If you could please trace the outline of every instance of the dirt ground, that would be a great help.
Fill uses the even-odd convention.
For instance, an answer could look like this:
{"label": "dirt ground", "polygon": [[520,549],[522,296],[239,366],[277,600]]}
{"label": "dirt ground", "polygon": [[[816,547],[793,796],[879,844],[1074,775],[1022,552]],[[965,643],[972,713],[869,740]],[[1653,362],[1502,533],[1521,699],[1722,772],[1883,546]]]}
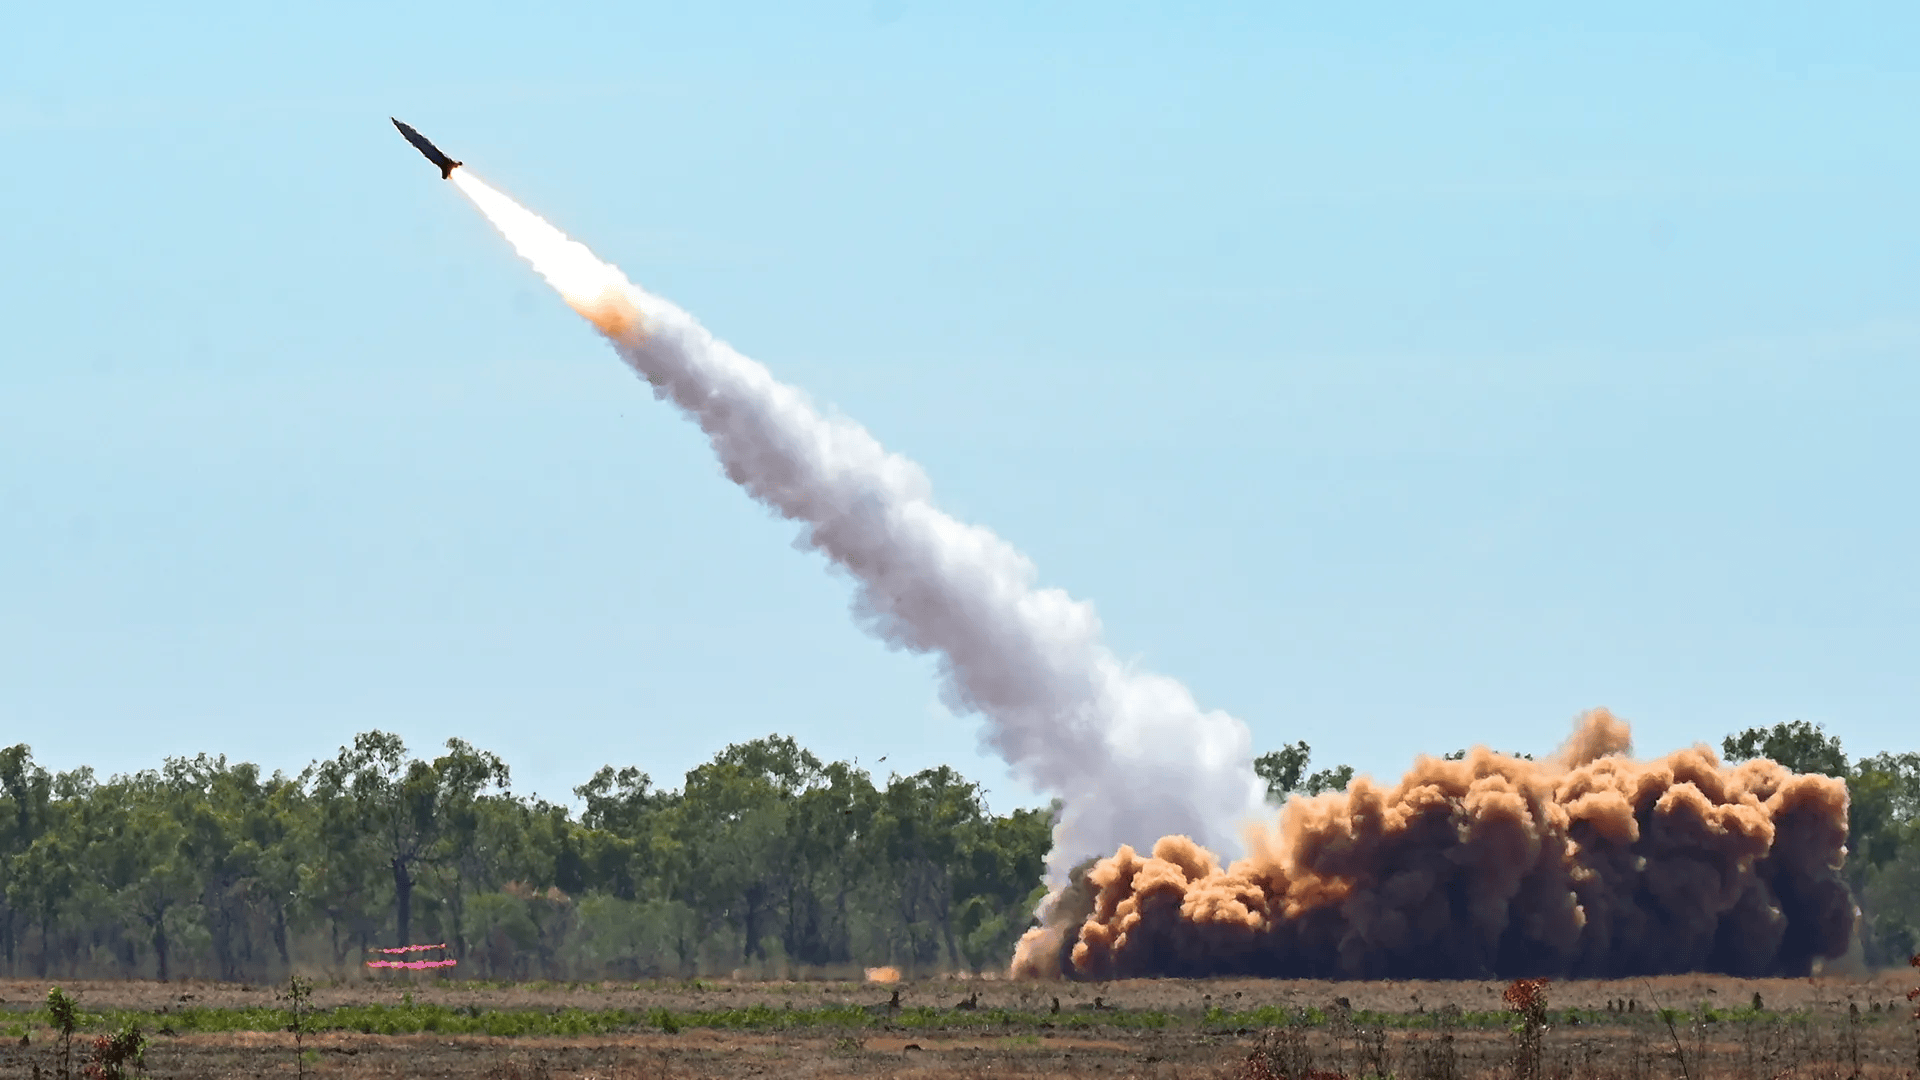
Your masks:
{"label": "dirt ground", "polygon": [[[1356,1012],[1500,1011],[1504,982],[1321,982],[1238,979],[1052,983],[944,979],[887,985],[840,982],[712,982],[487,987],[422,979],[414,983],[362,981],[316,989],[315,1007],[413,1001],[484,1009],[695,1010],[846,1004],[881,1007],[898,988],[903,1006],[949,1009],[975,996],[977,1007],[1049,1013],[1057,996],[1061,1011],[1092,1021],[1068,1030],[889,1030],[882,1021],[861,1031],[644,1031],[592,1037],[500,1039],[480,1036],[325,1034],[307,1037],[306,1075],[333,1078],[491,1078],[497,1080],[780,1077],[803,1080],[1012,1077],[1170,1078],[1308,1076],[1313,1080],[1390,1075],[1400,1080],[1456,1080],[1516,1076],[1515,1037],[1500,1030],[1408,1031],[1335,1022],[1292,1035],[1207,1025],[1201,1018],[1211,1005],[1233,1012],[1264,1006],[1317,1007],[1339,1017],[1342,998]],[[1920,1080],[1916,1031],[1905,996],[1914,974],[1903,970],[1875,977],[1747,980],[1710,976],[1553,983],[1548,990],[1551,1009],[1591,1009],[1604,1015],[1583,1024],[1556,1023],[1542,1037],[1533,1080],[1839,1080]],[[148,1074],[157,1077],[293,1077],[297,1064],[290,1034],[271,1033],[155,1035],[147,1055]],[[62,982],[89,1010],[272,1007],[272,989],[218,983]],[[1813,1021],[1666,1027],[1655,1010],[1748,1006],[1757,992],[1767,1010],[1813,1012]],[[0,1077],[56,1076],[52,1048],[41,1031],[31,1046],[0,1045]],[[0,981],[0,1019],[41,1005],[49,982]],[[1158,1030],[1100,1023],[1104,1011],[1169,1013],[1177,1021]],[[1610,1004],[1628,1002],[1634,1011],[1610,1012]]]}
{"label": "dirt ground", "polygon": [[[398,1004],[407,993],[420,1003],[491,1008],[675,1009],[681,1011],[791,1005],[795,1008],[885,1003],[898,988],[903,1006],[949,1007],[977,993],[978,1008],[1046,1009],[1057,996],[1065,1009],[1100,1001],[1117,1009],[1200,1013],[1213,1004],[1234,1011],[1262,1006],[1325,1007],[1342,997],[1356,1010],[1400,1013],[1454,1006],[1468,1012],[1500,1010],[1505,981],[1397,981],[1343,982],[1233,978],[1194,980],[1150,979],[1084,983],[948,978],[886,984],[839,981],[770,981],[678,980],[643,983],[525,984],[503,987],[421,976],[318,985],[312,1002],[315,1008],[382,1002]],[[1845,1011],[1848,1005],[1903,1004],[1906,991],[1920,977],[1908,968],[1871,976],[1757,979],[1709,975],[1666,976],[1649,979],[1556,981],[1550,987],[1551,1008],[1603,1009],[1616,999],[1638,1000],[1639,1007],[1695,1008],[1702,1000],[1722,1009],[1748,1004],[1756,992],[1770,1011]],[[57,983],[92,1009],[113,1008],[152,1011],[185,1005],[218,1008],[272,1007],[275,988],[220,983],[40,979],[0,981],[0,1010],[11,1011],[41,1006],[49,986]]]}

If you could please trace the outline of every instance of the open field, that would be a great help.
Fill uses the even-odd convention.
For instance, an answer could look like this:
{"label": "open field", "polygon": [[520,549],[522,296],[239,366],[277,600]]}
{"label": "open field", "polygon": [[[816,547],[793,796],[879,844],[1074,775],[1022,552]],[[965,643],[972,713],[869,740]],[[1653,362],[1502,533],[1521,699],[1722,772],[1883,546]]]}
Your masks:
{"label": "open field", "polygon": [[[361,981],[315,989],[309,1021],[307,1074],[328,1077],[489,1077],[507,1080],[637,1077],[1049,1077],[1393,1076],[1402,1080],[1463,1080],[1474,1077],[1732,1080],[1829,1077],[1920,1078],[1916,1032],[1905,997],[1912,971],[1874,977],[1746,980],[1709,976],[1552,983],[1536,1050],[1531,1050],[1498,982],[1321,982],[1235,979],[1060,983],[941,979],[897,984],[701,981],[571,985]],[[62,984],[86,1013],[76,1046],[131,1021],[151,1034],[146,1070],[158,1077],[294,1076],[297,1067],[289,1015],[272,989],[228,984],[82,981]],[[59,1048],[44,1006],[48,983],[0,980],[0,1076],[57,1075]]]}

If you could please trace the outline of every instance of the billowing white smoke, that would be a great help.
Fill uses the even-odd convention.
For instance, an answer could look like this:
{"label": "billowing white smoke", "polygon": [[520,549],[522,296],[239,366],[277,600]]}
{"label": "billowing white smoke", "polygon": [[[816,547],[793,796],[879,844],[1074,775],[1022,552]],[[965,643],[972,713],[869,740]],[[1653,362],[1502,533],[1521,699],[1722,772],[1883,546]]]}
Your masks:
{"label": "billowing white smoke", "polygon": [[1240,825],[1261,813],[1248,729],[1223,711],[1202,711],[1182,683],[1127,668],[1104,643],[1093,607],[1052,588],[1036,588],[1034,564],[995,534],[939,511],[921,468],[884,448],[859,425],[819,414],[801,393],[714,337],[683,310],[630,284],[621,272],[462,168],[450,178],[568,303],[597,326],[631,367],[696,421],[708,436],[730,479],[802,527],[802,539],[851,573],[859,583],[854,613],[866,628],[889,643],[938,657],[944,701],[957,712],[976,711],[988,720],[984,737],[1024,781],[1063,800],[1047,874],[1056,888],[1079,859],[1180,832],[1206,844],[1234,848]]}

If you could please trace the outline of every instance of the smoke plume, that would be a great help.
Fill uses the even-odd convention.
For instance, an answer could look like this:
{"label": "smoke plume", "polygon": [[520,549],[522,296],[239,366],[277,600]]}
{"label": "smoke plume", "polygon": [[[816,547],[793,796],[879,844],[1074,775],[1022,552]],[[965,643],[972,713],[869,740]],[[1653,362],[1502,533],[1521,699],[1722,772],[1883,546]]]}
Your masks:
{"label": "smoke plume", "polygon": [[1056,589],[1035,587],[1035,569],[1026,557],[990,531],[957,521],[934,506],[925,474],[851,422],[822,416],[800,392],[717,339],[679,308],[632,285],[619,271],[462,168],[449,178],[576,311],[596,325],[626,363],[705,431],[729,479],[800,527],[800,538],[856,579],[855,615],[865,628],[891,645],[938,657],[943,698],[952,709],[985,716],[984,738],[1025,782],[1063,800],[1049,860],[1049,879],[1062,885],[1072,861],[1136,838],[1175,831],[1217,845],[1234,840],[1231,830],[1261,814],[1249,731],[1231,715],[1201,709],[1182,683],[1128,668],[1105,646],[1093,607]]}
{"label": "smoke plume", "polygon": [[1743,975],[1806,974],[1815,958],[1839,956],[1848,946],[1855,910],[1838,871],[1847,850],[1847,788],[1839,778],[1796,774],[1766,759],[1728,767],[1703,745],[1648,762],[1631,760],[1628,726],[1603,709],[1582,715],[1572,736],[1553,758],[1537,763],[1476,748],[1459,761],[1423,757],[1390,789],[1358,777],[1346,792],[1290,800],[1274,830],[1248,836],[1250,856],[1223,869],[1213,855],[1185,836],[1166,836],[1145,857],[1127,846],[1082,872],[1046,919],[1022,940],[1013,965],[1016,975],[1091,978],[1249,974],[1295,977],[1420,978],[1555,975],[1603,977],[1711,970]]}

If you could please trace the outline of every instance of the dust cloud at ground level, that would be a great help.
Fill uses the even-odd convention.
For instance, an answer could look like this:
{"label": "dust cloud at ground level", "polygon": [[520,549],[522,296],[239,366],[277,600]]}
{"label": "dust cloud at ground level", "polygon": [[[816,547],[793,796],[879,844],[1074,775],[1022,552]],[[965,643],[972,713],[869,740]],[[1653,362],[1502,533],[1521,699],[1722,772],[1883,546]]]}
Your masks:
{"label": "dust cloud at ground level", "polygon": [[1581,716],[1565,746],[1539,763],[1477,748],[1458,761],[1423,756],[1391,788],[1357,777],[1345,792],[1291,800],[1273,829],[1255,829],[1248,837],[1249,856],[1227,867],[1185,836],[1162,837],[1146,855],[1126,846],[1086,869],[1019,946],[1012,967],[1016,976],[1092,978],[1243,974],[1303,978],[1477,978],[1534,975],[1601,977],[1706,971],[1748,976],[1806,974],[1816,959],[1839,956],[1849,945],[1856,913],[1840,872],[1847,838],[1847,788],[1840,778],[1796,774],[1766,759],[1728,766],[1703,745],[1644,762],[1632,759],[1628,724],[1601,708]]}

